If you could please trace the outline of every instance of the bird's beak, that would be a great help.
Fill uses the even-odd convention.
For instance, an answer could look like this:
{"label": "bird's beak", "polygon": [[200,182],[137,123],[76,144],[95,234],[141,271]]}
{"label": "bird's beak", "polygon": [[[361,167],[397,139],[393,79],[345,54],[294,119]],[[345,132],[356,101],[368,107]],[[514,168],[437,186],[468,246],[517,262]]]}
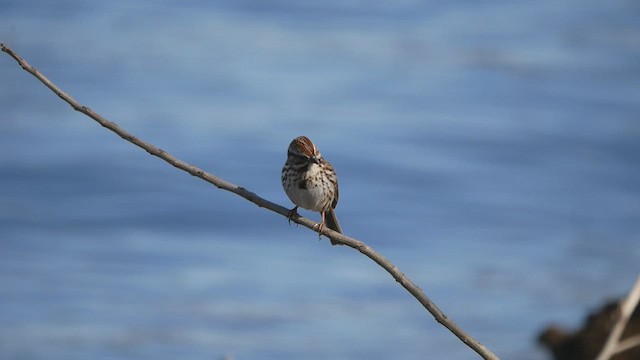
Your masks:
{"label": "bird's beak", "polygon": [[315,156],[313,156],[309,159],[314,163],[318,164],[320,163],[320,159],[319,159]]}

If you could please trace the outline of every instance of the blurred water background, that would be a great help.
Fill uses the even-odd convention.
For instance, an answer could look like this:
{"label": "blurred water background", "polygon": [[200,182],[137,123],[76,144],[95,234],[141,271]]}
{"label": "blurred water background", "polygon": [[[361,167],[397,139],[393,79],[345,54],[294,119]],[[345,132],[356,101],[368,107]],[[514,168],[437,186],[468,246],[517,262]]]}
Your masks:
{"label": "blurred water background", "polygon": [[[412,279],[455,321],[504,359],[547,359],[535,343],[536,332],[552,321],[578,327],[585,312],[628,290],[640,268],[640,4],[636,1],[309,1],[104,1],[0,1],[0,41],[5,42],[75,98],[134,134],[182,159],[288,207],[279,178],[289,142],[297,135],[308,135],[335,166],[341,182],[338,215],[347,234],[363,240],[385,255]],[[352,249],[330,246],[307,229],[288,226],[286,220],[175,169],[126,142],[70,108],[3,53],[0,64],[0,359],[236,359],[475,359],[476,355],[436,322],[389,275]]]}

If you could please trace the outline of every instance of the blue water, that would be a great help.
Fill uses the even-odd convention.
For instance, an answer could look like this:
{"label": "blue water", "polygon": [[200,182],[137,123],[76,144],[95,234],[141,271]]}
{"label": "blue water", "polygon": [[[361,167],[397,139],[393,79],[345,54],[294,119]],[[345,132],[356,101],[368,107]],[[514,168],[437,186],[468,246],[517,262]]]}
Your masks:
{"label": "blue water", "polygon": [[[640,5],[635,1],[349,2],[276,1],[52,2],[0,2],[0,41],[5,42],[75,98],[131,132],[182,159],[284,206],[292,206],[281,189],[279,174],[290,139],[302,134],[312,138],[338,171],[340,182],[339,218],[347,234],[363,240],[389,258],[453,319],[504,359],[547,359],[535,342],[536,333],[552,321],[578,327],[584,314],[611,297],[626,293],[640,269]],[[473,359],[477,356],[431,318],[389,275],[352,249],[330,246],[310,231],[177,170],[124,141],[73,110],[3,54],[0,59],[0,353],[2,359],[306,359]],[[318,214],[301,212],[317,221]]]}

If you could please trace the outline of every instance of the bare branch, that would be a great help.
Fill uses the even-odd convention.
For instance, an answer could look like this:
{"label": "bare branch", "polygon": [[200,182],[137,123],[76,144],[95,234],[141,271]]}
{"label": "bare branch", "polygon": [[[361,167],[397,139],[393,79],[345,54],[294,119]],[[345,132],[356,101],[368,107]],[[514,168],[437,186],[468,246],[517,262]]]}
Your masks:
{"label": "bare branch", "polygon": [[621,342],[620,339],[629,320],[640,300],[640,274],[636,280],[629,294],[621,303],[619,307],[619,313],[618,320],[614,326],[603,348],[597,358],[597,360],[606,360],[618,353],[640,344],[640,340],[638,336],[627,339]]}
{"label": "bare branch", "polygon": [[[39,80],[59,97],[70,105],[73,109],[86,115],[127,141],[145,150],[150,154],[159,158],[174,166],[219,188],[236,194],[248,200],[258,206],[270,210],[286,217],[289,213],[289,209],[269,201],[237,185],[230,183],[202,170],[195,166],[181,161],[165,151],[141,140],[121,128],[116,124],[107,120],[89,108],[79,103],[69,95],[60,89],[41,73],[4,44],[0,43],[1,50],[15,59],[21,67]],[[499,358],[483,345],[472,337],[449,318],[423,293],[421,289],[388,260],[363,242],[336,232],[324,227],[320,233],[340,244],[348,246],[357,250],[375,262],[383,268],[431,313],[435,320],[447,328],[464,343],[479,354],[482,358],[495,360]],[[316,223],[304,217],[295,217],[293,221],[310,229],[315,230]]]}

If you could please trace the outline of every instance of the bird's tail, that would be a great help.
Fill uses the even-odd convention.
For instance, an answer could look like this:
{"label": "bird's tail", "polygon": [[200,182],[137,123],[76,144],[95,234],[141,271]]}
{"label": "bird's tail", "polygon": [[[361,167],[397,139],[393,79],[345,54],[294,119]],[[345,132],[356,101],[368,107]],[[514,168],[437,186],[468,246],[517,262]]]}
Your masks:
{"label": "bird's tail", "polygon": [[[339,223],[334,209],[330,209],[330,210],[325,212],[325,218],[326,226],[331,229],[337,232],[342,234],[343,233]],[[332,240],[331,239],[331,243],[332,245],[336,245],[339,243],[337,243]]]}

